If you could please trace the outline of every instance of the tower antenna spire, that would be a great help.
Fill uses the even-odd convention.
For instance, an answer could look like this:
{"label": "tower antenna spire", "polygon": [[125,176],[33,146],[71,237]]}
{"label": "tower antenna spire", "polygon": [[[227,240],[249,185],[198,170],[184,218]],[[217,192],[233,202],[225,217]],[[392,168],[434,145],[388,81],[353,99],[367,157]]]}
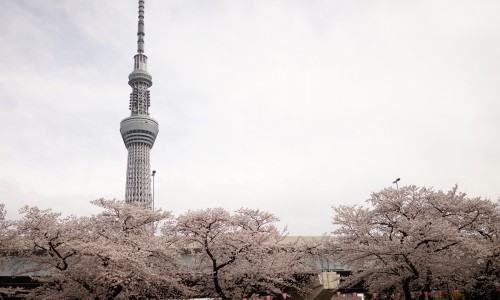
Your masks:
{"label": "tower antenna spire", "polygon": [[144,38],[145,34],[144,27],[144,0],[139,0],[138,3],[139,3],[138,24],[138,29],[137,36],[138,34],[138,39],[137,44],[138,42],[138,47],[137,52],[140,54],[144,53]]}

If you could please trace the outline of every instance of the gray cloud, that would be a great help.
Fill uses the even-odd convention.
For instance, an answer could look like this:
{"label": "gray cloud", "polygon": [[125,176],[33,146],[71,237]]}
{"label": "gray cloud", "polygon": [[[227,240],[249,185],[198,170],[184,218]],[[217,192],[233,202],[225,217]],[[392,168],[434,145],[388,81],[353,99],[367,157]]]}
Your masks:
{"label": "gray cloud", "polygon": [[[331,230],[330,206],[341,203],[362,203],[371,192],[387,186],[398,176],[403,184],[427,185],[447,189],[456,183],[469,194],[498,198],[499,143],[497,138],[500,85],[500,29],[496,15],[499,2],[435,1],[168,1],[152,0],[146,2],[146,51],[153,80],[151,115],[160,122],[160,134],[152,152],[152,165],[156,170],[156,205],[178,213],[191,209],[219,206],[230,208],[256,207],[276,213],[293,234],[319,234]],[[88,202],[97,197],[122,198],[124,193],[126,153],[118,131],[119,121],[129,114],[127,78],[135,49],[136,1],[52,1],[48,4],[25,0],[7,2],[0,15],[9,25],[1,28],[4,71],[0,78],[0,132],[4,140],[0,145],[0,188],[10,213],[24,204],[52,207],[67,214],[89,214],[94,211]]]}

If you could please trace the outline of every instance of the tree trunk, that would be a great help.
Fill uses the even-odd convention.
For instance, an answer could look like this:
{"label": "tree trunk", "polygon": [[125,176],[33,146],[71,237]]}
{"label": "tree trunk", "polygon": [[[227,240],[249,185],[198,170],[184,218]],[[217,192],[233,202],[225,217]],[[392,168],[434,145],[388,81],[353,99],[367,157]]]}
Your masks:
{"label": "tree trunk", "polygon": [[432,290],[431,288],[433,279],[433,275],[431,270],[429,269],[427,269],[427,273],[426,280],[424,287],[424,291],[425,291],[429,292],[427,300],[433,300],[434,298],[430,292]]}
{"label": "tree trunk", "polygon": [[403,282],[403,291],[405,299],[406,300],[412,300],[412,297],[410,287],[410,281],[409,279],[405,279]]}

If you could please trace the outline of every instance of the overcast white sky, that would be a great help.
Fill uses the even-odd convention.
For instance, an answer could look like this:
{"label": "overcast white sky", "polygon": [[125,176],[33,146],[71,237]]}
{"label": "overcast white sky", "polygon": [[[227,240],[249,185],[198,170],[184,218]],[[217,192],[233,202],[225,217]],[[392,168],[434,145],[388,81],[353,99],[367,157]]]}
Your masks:
{"label": "overcast white sky", "polygon": [[[424,185],[446,190],[456,184],[471,196],[483,196],[496,200],[500,195],[500,133],[500,1],[312,0],[146,0],[146,52],[153,78],[151,116],[160,122],[160,133],[152,152],[152,168],[156,170],[156,206],[178,214],[194,208],[223,207],[232,210],[242,207],[258,208],[277,214],[293,235],[318,235],[331,230],[331,205],[362,203],[373,192],[389,186],[394,179],[401,176],[400,185]],[[136,49],[137,0],[0,0],[1,71],[0,76],[0,202],[5,203],[12,218],[25,203],[77,215],[89,215],[98,211],[88,202],[99,197],[123,199],[127,153],[119,132],[119,122],[128,115],[129,88],[127,82]]]}

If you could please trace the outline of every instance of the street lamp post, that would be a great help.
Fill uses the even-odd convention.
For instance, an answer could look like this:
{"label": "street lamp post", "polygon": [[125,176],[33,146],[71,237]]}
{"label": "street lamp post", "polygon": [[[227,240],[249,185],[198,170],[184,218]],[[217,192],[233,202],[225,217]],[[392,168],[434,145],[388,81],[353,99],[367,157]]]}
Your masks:
{"label": "street lamp post", "polygon": [[154,204],[155,189],[154,184],[154,180],[156,172],[156,170],[153,170],[152,173],[152,207],[153,211],[155,209]]}
{"label": "street lamp post", "polygon": [[397,178],[396,180],[391,183],[396,184],[397,190],[398,188],[398,183],[400,180],[400,178]]}

